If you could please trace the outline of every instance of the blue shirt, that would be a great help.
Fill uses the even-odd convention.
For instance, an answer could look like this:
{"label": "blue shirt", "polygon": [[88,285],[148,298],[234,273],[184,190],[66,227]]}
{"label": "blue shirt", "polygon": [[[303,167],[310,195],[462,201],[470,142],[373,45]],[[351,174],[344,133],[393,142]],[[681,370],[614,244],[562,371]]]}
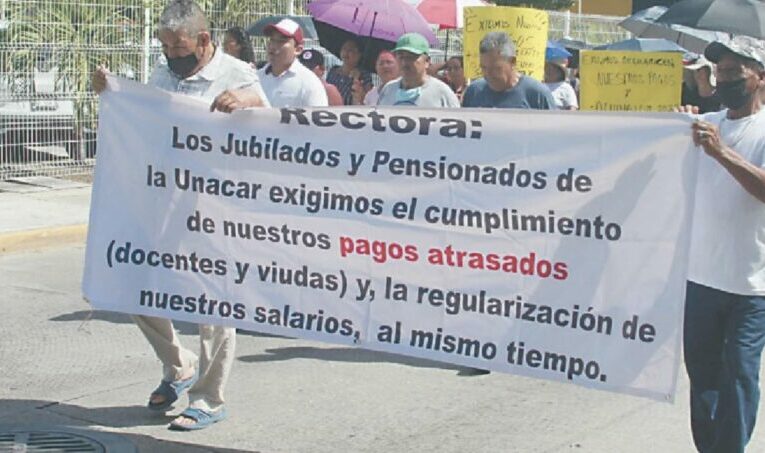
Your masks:
{"label": "blue shirt", "polygon": [[521,75],[517,84],[512,88],[503,92],[498,92],[491,89],[485,79],[481,78],[470,84],[466,90],[463,99],[463,107],[506,108],[533,109],[552,110],[556,109],[555,102],[549,89],[540,82],[525,75]]}

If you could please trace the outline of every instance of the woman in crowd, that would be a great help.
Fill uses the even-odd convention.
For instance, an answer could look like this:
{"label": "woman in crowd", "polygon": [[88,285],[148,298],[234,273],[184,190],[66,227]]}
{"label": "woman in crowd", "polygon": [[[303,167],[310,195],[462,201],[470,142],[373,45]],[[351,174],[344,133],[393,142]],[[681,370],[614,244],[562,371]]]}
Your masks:
{"label": "woman in crowd", "polygon": [[329,71],[326,77],[326,81],[331,84],[336,86],[342,95],[344,104],[349,105],[353,104],[353,88],[354,79],[358,79],[360,84],[367,90],[373,86],[371,73],[361,68],[360,65],[362,54],[360,44],[351,38],[342,45],[340,53],[340,57],[342,61],[342,65],[338,66],[333,66]]}
{"label": "woman in crowd", "polygon": [[551,92],[557,108],[564,110],[579,110],[578,101],[576,93],[573,87],[567,80],[567,59],[546,60],[544,70],[544,83]]}
{"label": "woman in crowd", "polygon": [[463,56],[452,56],[447,61],[444,67],[445,69],[446,81],[447,83],[457,96],[461,103],[464,91],[467,87],[467,81],[464,74]]}
{"label": "woman in crowd", "polygon": [[387,50],[382,50],[378,55],[376,60],[375,67],[376,73],[379,79],[378,85],[368,90],[365,90],[360,80],[357,79],[354,84],[354,104],[372,105],[376,105],[379,95],[379,91],[384,85],[400,76],[398,63],[393,53]]}
{"label": "woman in crowd", "polygon": [[224,52],[234,57],[251,64],[255,63],[254,49],[247,33],[240,27],[231,27],[224,33],[223,48]]}
{"label": "woman in crowd", "polygon": [[448,85],[456,95],[458,99],[462,102],[462,96],[464,91],[467,87],[467,81],[464,74],[463,56],[453,56],[444,62],[436,63],[432,62],[427,70],[428,74],[437,78]]}

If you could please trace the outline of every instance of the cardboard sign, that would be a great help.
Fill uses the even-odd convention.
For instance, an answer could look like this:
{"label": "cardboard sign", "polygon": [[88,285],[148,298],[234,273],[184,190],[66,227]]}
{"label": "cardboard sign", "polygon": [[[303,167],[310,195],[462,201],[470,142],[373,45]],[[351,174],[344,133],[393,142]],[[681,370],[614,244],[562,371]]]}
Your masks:
{"label": "cardboard sign", "polygon": [[603,51],[583,51],[580,55],[580,65],[581,95],[580,106],[582,110],[615,111],[670,111],[680,104],[682,79],[682,54],[675,52],[604,51]]}
{"label": "cardboard sign", "polygon": [[548,31],[549,20],[547,12],[530,8],[504,7],[469,7],[464,9],[464,61],[465,77],[469,79],[476,79],[482,77],[479,58],[479,47],[481,39],[489,32],[500,31],[507,32],[514,42],[516,47],[516,63],[519,71],[538,80],[542,80],[544,76],[544,62]]}

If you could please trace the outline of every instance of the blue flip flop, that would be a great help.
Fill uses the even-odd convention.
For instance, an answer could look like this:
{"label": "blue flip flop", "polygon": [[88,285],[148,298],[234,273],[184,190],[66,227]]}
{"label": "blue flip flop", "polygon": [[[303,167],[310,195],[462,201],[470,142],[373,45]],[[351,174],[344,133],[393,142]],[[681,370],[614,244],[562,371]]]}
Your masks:
{"label": "blue flip flop", "polygon": [[151,410],[156,411],[165,411],[170,408],[173,404],[182,394],[185,391],[195,384],[198,379],[198,369],[192,377],[185,380],[168,381],[162,380],[160,384],[152,393],[152,395],[160,395],[165,398],[163,402],[158,404],[153,404],[150,397],[147,407]]}
{"label": "blue flip flop", "polygon": [[171,423],[168,428],[172,430],[183,431],[190,431],[203,429],[226,418],[227,414],[225,407],[215,412],[210,412],[194,408],[188,408],[179,415],[180,416],[194,420],[195,423],[191,424],[179,424],[175,422]]}

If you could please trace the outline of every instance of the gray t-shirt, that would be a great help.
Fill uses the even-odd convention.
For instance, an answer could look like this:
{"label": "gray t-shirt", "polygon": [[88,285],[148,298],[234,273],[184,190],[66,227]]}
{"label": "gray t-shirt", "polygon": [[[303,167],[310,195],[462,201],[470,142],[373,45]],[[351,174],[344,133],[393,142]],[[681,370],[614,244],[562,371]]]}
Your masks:
{"label": "gray t-shirt", "polygon": [[377,105],[384,106],[401,106],[406,105],[422,107],[439,107],[460,108],[459,100],[449,86],[436,78],[428,76],[422,86],[410,90],[402,89],[399,78],[391,81],[381,88]]}
{"label": "gray t-shirt", "polygon": [[556,109],[555,102],[549,89],[540,82],[522,74],[517,84],[512,88],[503,92],[498,92],[491,89],[484,78],[479,79],[474,82],[466,89],[463,99],[463,107],[506,108],[533,109],[552,110]]}

